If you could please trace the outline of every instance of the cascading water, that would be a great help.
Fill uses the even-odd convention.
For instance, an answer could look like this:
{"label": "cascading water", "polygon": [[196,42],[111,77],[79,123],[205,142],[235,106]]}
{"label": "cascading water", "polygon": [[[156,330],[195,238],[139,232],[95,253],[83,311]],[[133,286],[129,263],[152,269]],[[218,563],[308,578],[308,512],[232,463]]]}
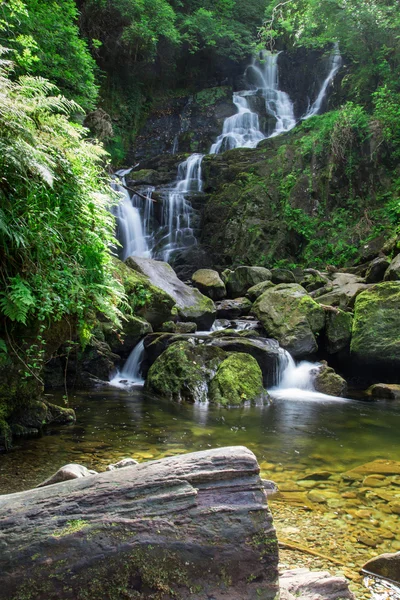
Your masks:
{"label": "cascading water", "polygon": [[167,229],[167,233],[164,239],[162,259],[168,262],[172,253],[176,250],[194,245],[196,241],[191,224],[193,210],[190,202],[187,198],[188,194],[202,191],[202,186],[201,165],[204,155],[200,154],[193,154],[185,161],[179,165],[177,181],[173,189],[169,192],[164,206],[162,227],[163,226]]}
{"label": "cascading water", "polygon": [[301,361],[297,366],[291,354],[285,350],[281,348],[279,350],[280,355],[279,360],[279,369],[277,386],[279,390],[292,389],[298,389],[302,390],[315,391],[313,382],[314,378],[318,371],[319,367],[319,363],[313,363],[306,361]]}
{"label": "cascading water", "polygon": [[118,387],[123,387],[135,385],[140,386],[144,385],[144,380],[141,375],[141,367],[144,357],[145,352],[144,341],[141,341],[132,351],[125,364],[121,372],[117,372],[110,382],[111,385]]}
{"label": "cascading water", "polygon": [[316,99],[311,106],[303,118],[305,120],[320,113],[327,91],[329,85],[334,79],[342,64],[342,58],[339,49],[339,45],[336,43],[334,46],[333,52],[331,53],[329,61],[329,72],[322,85],[319,93]]}

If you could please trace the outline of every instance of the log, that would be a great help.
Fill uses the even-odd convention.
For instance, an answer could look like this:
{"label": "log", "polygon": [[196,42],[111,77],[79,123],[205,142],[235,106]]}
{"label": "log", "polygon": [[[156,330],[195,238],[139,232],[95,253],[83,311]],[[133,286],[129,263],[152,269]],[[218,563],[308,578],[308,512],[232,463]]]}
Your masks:
{"label": "log", "polygon": [[228,447],[153,461],[126,468],[0,497],[0,600],[100,600],[155,599],[272,600],[278,592],[278,548],[276,536],[254,453],[244,447]]}

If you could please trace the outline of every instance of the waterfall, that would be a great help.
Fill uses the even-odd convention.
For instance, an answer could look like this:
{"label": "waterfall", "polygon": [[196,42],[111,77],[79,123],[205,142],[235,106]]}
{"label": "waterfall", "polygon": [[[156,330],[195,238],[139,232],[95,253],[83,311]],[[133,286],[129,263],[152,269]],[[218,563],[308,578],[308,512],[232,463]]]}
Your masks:
{"label": "waterfall", "polygon": [[329,72],[327,76],[323,82],[319,93],[316,99],[311,106],[303,118],[305,120],[311,117],[320,113],[322,105],[326,95],[329,84],[331,83],[339,70],[342,64],[342,58],[340,52],[338,42],[334,46],[333,52],[331,53],[329,61]]}
{"label": "waterfall", "polygon": [[196,240],[191,226],[192,214],[192,207],[190,202],[187,198],[188,194],[202,191],[202,184],[201,165],[204,155],[200,154],[193,154],[186,160],[179,165],[177,181],[173,189],[169,192],[164,205],[162,225],[167,228],[167,233],[164,239],[165,243],[162,256],[163,260],[168,261],[173,251],[190,246],[196,244]]}
{"label": "waterfall", "polygon": [[280,356],[279,357],[278,376],[277,387],[279,390],[296,389],[311,391],[315,391],[313,383],[314,378],[319,368],[319,363],[313,363],[306,361],[302,361],[296,365],[294,360],[290,353],[280,347],[279,352]]}
{"label": "waterfall", "polygon": [[134,206],[133,201],[135,198],[131,200],[129,192],[126,188],[126,182],[125,178],[126,174],[130,172],[130,169],[126,170],[119,170],[116,174],[120,182],[114,178],[112,185],[113,189],[122,195],[122,199],[113,211],[117,220],[118,236],[120,242],[122,246],[122,261],[132,255],[140,257],[150,257],[151,253],[146,238],[141,215],[138,206]]}
{"label": "waterfall", "polygon": [[121,372],[117,372],[110,382],[111,385],[118,387],[124,387],[134,385],[144,385],[144,380],[141,375],[141,365],[143,361],[145,352],[144,341],[142,340],[132,351],[127,360]]}

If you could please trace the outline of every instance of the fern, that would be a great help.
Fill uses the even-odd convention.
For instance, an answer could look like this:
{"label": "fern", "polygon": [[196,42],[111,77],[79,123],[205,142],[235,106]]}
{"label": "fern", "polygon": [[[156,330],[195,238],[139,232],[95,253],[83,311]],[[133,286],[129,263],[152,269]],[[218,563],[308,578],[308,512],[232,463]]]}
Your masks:
{"label": "fern", "polygon": [[16,321],[25,325],[29,311],[35,306],[35,299],[29,286],[17,275],[17,276],[11,279],[7,291],[2,293],[0,299],[0,307],[4,315],[12,321]]}

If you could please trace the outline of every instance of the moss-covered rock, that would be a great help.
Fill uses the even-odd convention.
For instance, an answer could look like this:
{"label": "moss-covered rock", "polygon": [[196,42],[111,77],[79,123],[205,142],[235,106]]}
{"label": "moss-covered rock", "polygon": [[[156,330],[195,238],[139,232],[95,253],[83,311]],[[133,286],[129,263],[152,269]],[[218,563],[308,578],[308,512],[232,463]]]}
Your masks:
{"label": "moss-covered rock", "polygon": [[225,319],[232,320],[236,319],[240,317],[249,315],[252,307],[252,304],[250,300],[244,297],[242,298],[237,298],[232,300],[228,299],[216,303],[217,317],[219,319]]}
{"label": "moss-covered rock", "polygon": [[351,351],[354,358],[362,364],[383,367],[398,369],[400,365],[400,282],[387,282],[378,284],[360,294],[356,300],[352,332]]}
{"label": "moss-covered rock", "polygon": [[312,292],[322,288],[330,284],[330,280],[327,276],[315,269],[305,269],[301,280],[301,284],[308,292]]}
{"label": "moss-covered rock", "polygon": [[398,254],[393,260],[390,264],[384,276],[385,281],[399,281],[400,279],[400,254]]}
{"label": "moss-covered rock", "polygon": [[350,348],[352,329],[353,317],[351,313],[345,312],[338,309],[334,309],[332,310],[326,310],[325,346],[328,353],[333,354],[344,351],[348,351]]}
{"label": "moss-covered rock", "polygon": [[366,283],[370,284],[382,282],[386,272],[390,264],[389,260],[386,256],[378,257],[371,262],[368,267],[365,275],[365,279]]}
{"label": "moss-covered rock", "polygon": [[255,402],[260,399],[263,393],[263,389],[262,372],[257,362],[252,356],[240,353],[233,353],[220,364],[215,376],[211,382],[209,392],[210,402],[226,406],[235,406],[240,405],[246,402]]}
{"label": "moss-covered rock", "polygon": [[249,298],[251,302],[255,302],[264,292],[274,286],[275,284],[272,283],[272,281],[264,281],[249,288],[245,296]]}
{"label": "moss-covered rock", "polygon": [[122,323],[122,332],[117,332],[111,323],[102,323],[101,328],[104,334],[104,341],[108,343],[112,352],[115,353],[125,353],[130,352],[135,345],[146,335],[153,332],[151,324],[142,318],[128,315]]}
{"label": "moss-covered rock", "polygon": [[291,283],[295,283],[295,277],[292,271],[291,271],[287,269],[279,268],[275,268],[271,270],[271,280],[274,284]]}
{"label": "moss-covered rock", "polygon": [[400,400],[400,385],[396,384],[391,384],[379,383],[371,386],[367,389],[366,394],[370,397],[377,400],[381,399],[386,400]]}
{"label": "moss-covered rock", "polygon": [[214,376],[220,363],[227,357],[226,353],[219,348],[203,345],[196,345],[192,340],[173,342],[156,360],[149,370],[145,386],[147,390],[171,400],[194,402],[206,402],[208,397],[208,384]]}
{"label": "moss-covered rock", "polygon": [[287,350],[295,357],[303,357],[313,353],[319,348],[315,336],[323,329],[325,322],[325,316],[323,308],[310,297],[302,286],[295,284],[280,284],[264,292],[253,305],[252,311],[262,324],[269,336],[278,340],[281,346]]}
{"label": "moss-covered rock", "polygon": [[252,287],[260,283],[271,279],[271,271],[262,267],[257,267],[241,266],[227,274],[226,281],[225,280],[228,297],[233,298],[237,298],[243,296]]}
{"label": "moss-covered rock", "polygon": [[326,361],[322,361],[322,366],[318,370],[313,382],[315,390],[318,392],[337,397],[344,397],[347,392],[347,382],[330,367],[328,365]]}
{"label": "moss-covered rock", "polygon": [[220,300],[226,297],[226,290],[225,285],[218,273],[218,272],[211,269],[198,269],[192,276],[192,280],[195,287],[203,294],[213,300]]}

